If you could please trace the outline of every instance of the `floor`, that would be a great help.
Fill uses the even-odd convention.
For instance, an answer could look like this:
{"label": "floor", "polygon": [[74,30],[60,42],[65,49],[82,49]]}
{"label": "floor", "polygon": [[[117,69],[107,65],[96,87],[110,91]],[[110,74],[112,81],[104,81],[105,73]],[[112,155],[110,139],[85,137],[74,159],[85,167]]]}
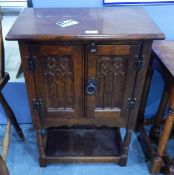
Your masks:
{"label": "floor", "polygon": [[[40,168],[38,164],[38,155],[35,132],[30,124],[22,124],[21,127],[24,133],[26,140],[22,143],[14,131],[13,126],[11,132],[11,141],[8,154],[7,165],[10,171],[10,175],[54,175],[52,174],[61,175],[94,175],[92,174],[101,175],[139,175],[148,175],[148,169],[147,164],[145,161],[144,156],[136,138],[135,134],[132,135],[132,140],[130,146],[128,164],[126,167],[121,167],[115,164],[109,163],[100,163],[78,164],[80,163],[74,164],[50,164],[45,168]],[[4,124],[0,128],[0,138],[2,142],[2,134],[4,131]],[[124,134],[124,130],[122,130],[122,134]]]}

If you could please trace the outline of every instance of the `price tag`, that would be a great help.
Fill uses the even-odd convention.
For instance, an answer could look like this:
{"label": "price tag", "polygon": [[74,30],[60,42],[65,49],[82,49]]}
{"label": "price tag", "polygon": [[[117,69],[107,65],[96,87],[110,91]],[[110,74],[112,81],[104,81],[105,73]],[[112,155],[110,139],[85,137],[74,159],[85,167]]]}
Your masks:
{"label": "price tag", "polygon": [[98,30],[88,30],[84,32],[87,34],[98,34]]}

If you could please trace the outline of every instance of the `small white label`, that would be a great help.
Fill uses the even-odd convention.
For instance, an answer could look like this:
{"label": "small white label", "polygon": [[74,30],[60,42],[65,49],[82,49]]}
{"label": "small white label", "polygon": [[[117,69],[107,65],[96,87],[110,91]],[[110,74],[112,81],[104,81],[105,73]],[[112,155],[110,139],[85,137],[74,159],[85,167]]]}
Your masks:
{"label": "small white label", "polygon": [[98,34],[98,30],[89,30],[84,32],[87,34]]}
{"label": "small white label", "polygon": [[66,21],[62,21],[55,23],[58,25],[64,28],[65,27],[66,27],[78,24],[80,22],[78,22],[74,20],[64,20]]}

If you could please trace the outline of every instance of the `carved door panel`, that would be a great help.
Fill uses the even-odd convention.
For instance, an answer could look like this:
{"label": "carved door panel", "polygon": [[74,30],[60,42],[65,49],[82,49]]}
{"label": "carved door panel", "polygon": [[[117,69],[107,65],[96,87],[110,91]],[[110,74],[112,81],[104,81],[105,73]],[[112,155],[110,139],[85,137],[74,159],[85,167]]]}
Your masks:
{"label": "carved door panel", "polygon": [[36,60],[36,69],[34,73],[35,82],[37,89],[38,98],[41,98],[43,102],[42,110],[40,110],[41,118],[44,119],[54,119],[53,122],[57,118],[62,118],[83,117],[84,102],[83,104],[84,99],[83,86],[83,61],[82,48],[81,46],[51,45],[40,45],[38,46],[32,46],[30,50],[31,50],[31,54]]}
{"label": "carved door panel", "polygon": [[140,47],[139,45],[97,45],[95,49],[88,45],[87,52],[87,67],[86,90],[86,99],[87,117],[102,117],[102,120],[105,116],[107,119],[115,117],[120,118],[128,117],[129,113],[127,106],[128,98],[131,98],[133,93],[134,85],[136,74],[136,69],[134,69],[135,59],[137,59],[139,55]]}

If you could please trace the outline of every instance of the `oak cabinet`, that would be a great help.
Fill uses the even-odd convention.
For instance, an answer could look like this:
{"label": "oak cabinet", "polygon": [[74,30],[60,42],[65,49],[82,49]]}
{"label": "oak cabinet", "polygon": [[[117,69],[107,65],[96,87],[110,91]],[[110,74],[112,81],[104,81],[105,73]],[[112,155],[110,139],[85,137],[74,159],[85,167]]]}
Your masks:
{"label": "oak cabinet", "polygon": [[[7,40],[18,40],[20,48],[22,62],[26,83],[32,117],[33,125],[37,132],[38,146],[40,154],[40,165],[43,166],[48,162],[116,162],[123,166],[126,165],[131,134],[134,129],[141,99],[142,92],[146,74],[148,67],[152,41],[155,39],[163,39],[164,35],[160,31],[141,8],[109,8],[97,9],[25,9],[21,14],[6,37]],[[66,27],[58,26],[59,22],[66,21],[69,19],[76,21],[76,25],[70,25]],[[121,138],[120,131],[121,127],[127,129],[123,139]]]}
{"label": "oak cabinet", "polygon": [[[138,45],[82,45],[58,45],[47,45],[29,46],[31,54],[30,56],[36,64],[34,72],[34,78],[37,89],[37,95],[40,99],[41,105],[40,115],[42,120],[46,127],[47,120],[60,120],[62,119],[68,122],[74,119],[81,119],[81,118],[92,121],[92,119],[103,120],[100,125],[105,125],[106,121],[110,119],[118,119],[127,120],[128,116],[128,99],[131,98],[134,86],[136,71],[135,65],[136,58],[139,58],[140,46]],[[110,123],[114,126],[121,127],[116,123]],[[61,126],[61,121],[58,122]]]}

